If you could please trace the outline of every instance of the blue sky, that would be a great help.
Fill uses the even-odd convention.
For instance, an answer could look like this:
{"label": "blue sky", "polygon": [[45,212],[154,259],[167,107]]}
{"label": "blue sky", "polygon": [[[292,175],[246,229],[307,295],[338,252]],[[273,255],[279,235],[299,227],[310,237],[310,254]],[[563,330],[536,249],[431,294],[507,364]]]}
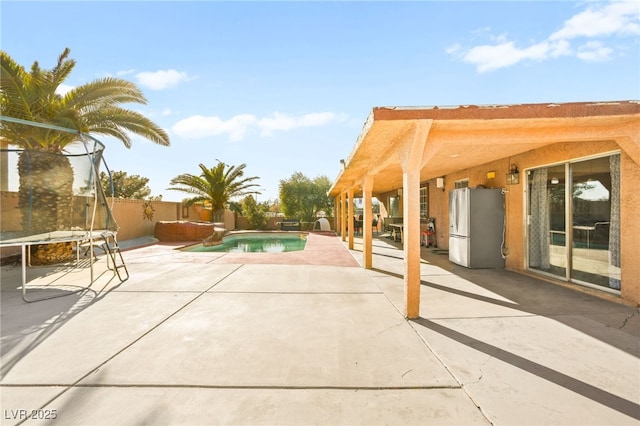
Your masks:
{"label": "blue sky", "polygon": [[179,201],[187,194],[166,190],[172,178],[183,173],[199,174],[198,164],[215,165],[218,159],[230,165],[246,164],[246,176],[260,176],[261,201],[277,198],[279,181],[299,171],[311,178],[324,175],[333,181],[340,169],[339,160],[349,155],[371,109],[378,106],[434,106],[623,100],[640,99],[640,2],[485,1],[361,2],[295,2],[47,1],[1,1],[0,47],[28,69],[36,59],[44,69],[53,67],[60,53],[68,46],[77,64],[67,83],[67,88],[106,76],[118,76],[137,83],[148,99],[148,104],[128,106],[147,115],[171,134],[171,147],[162,147],[136,137],[130,150],[116,140],[98,136],[107,146],[105,157],[110,169],[148,177],[153,196],[162,195],[164,200]]}

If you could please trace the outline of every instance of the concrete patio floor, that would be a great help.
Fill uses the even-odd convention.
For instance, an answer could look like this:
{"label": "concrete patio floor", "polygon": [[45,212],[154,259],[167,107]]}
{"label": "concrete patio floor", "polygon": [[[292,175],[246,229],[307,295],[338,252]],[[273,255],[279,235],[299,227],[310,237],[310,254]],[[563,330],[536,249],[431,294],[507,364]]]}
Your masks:
{"label": "concrete patio floor", "polygon": [[[421,303],[421,319],[408,321],[403,318],[402,252],[390,239],[375,239],[372,271],[361,269],[360,239],[352,252],[334,235],[310,234],[305,252],[244,255],[176,252],[173,245],[156,244],[123,252],[131,277],[121,285],[106,268],[104,256],[95,264],[96,279],[89,291],[27,305],[20,298],[20,266],[2,266],[0,403],[1,424],[134,425],[306,425],[311,424],[342,425],[474,425],[637,425],[640,420],[640,318],[638,309],[505,270],[469,270],[450,263],[446,256],[423,248]],[[49,286],[33,295],[51,293],[87,283],[89,275],[86,258],[79,269],[62,266],[28,268],[29,286]]]}

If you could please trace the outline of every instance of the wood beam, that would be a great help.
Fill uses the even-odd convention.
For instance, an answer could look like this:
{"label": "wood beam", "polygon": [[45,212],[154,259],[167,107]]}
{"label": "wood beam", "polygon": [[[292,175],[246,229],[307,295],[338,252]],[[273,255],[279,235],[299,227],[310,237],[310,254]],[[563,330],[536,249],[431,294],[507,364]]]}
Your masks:
{"label": "wood beam", "polygon": [[347,217],[348,223],[348,246],[350,250],[354,250],[354,224],[355,226],[354,219],[354,188],[352,187],[347,190],[348,202],[348,219]]}
{"label": "wood beam", "polygon": [[398,153],[403,172],[403,239],[404,261],[405,307],[405,316],[409,319],[419,318],[420,312],[420,226],[419,207],[420,185],[420,172],[423,161],[424,148],[433,122],[432,120],[420,120],[416,123],[412,134],[399,149]]}
{"label": "wood beam", "polygon": [[367,270],[372,268],[372,225],[373,219],[372,196],[372,190],[374,179],[372,175],[368,175],[364,177],[362,187],[364,203],[363,208],[363,218],[362,225],[364,266]]}

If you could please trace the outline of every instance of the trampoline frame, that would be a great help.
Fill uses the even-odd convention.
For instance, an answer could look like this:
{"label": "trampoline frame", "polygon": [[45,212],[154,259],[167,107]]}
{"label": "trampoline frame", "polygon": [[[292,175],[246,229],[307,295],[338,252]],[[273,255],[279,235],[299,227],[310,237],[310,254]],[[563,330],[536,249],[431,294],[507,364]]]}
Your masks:
{"label": "trampoline frame", "polygon": [[[118,266],[110,248],[110,238],[114,241],[113,247],[119,252],[116,239],[117,232],[117,225],[111,214],[113,206],[113,196],[110,205],[104,204],[109,213],[107,217],[113,220],[116,230],[104,229],[94,230],[94,226],[98,202],[99,190],[105,201],[107,200],[100,182],[97,168],[94,159],[98,144],[104,152],[105,146],[100,141],[89,135],[76,130],[4,116],[0,116],[0,120],[7,121],[71,133],[78,135],[90,164],[91,175],[90,190],[93,194],[93,207],[91,214],[89,229],[81,230],[72,230],[54,231],[6,239],[0,239],[0,247],[14,247],[19,246],[21,250],[21,295],[23,300],[28,303],[57,298],[76,294],[90,289],[94,282],[94,255],[93,251],[95,246],[102,246],[107,254],[107,267],[119,278],[121,283],[128,279],[128,275],[123,279],[118,271],[118,267],[126,267],[121,256],[122,265]],[[72,291],[36,299],[32,299],[27,296],[27,271],[28,257],[27,248],[33,245],[61,243],[66,242],[76,243],[76,264],[79,264],[79,253],[81,245],[88,244],[90,264],[90,283],[86,286]],[[113,195],[113,183],[111,173],[102,155],[100,159],[104,165],[108,175]],[[87,139],[94,141],[93,150],[89,149]],[[113,268],[109,263],[109,256],[113,262]],[[46,286],[37,286],[41,289]]]}

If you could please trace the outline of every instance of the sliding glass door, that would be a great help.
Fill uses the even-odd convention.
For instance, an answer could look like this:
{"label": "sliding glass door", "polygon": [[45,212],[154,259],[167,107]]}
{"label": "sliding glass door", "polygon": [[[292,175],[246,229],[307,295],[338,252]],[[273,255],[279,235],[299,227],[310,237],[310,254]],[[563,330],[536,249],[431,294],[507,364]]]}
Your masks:
{"label": "sliding glass door", "polygon": [[530,170],[528,174],[528,259],[530,269],[575,282],[620,290],[619,209],[619,154]]}
{"label": "sliding glass door", "polygon": [[572,256],[572,277],[576,280],[611,288],[620,289],[619,249],[619,155],[615,155],[572,164],[572,219],[573,233]]}

